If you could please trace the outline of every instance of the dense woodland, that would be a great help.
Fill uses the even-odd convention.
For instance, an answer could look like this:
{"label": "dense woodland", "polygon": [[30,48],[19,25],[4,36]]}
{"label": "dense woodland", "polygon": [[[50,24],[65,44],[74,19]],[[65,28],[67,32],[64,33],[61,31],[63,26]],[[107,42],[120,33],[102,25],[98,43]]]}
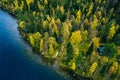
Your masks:
{"label": "dense woodland", "polygon": [[[59,61],[59,65],[73,71],[76,74],[78,74],[85,77],[89,77],[94,79],[95,80],[119,80],[120,78],[120,0],[0,0],[0,7],[12,14],[18,19],[19,29],[20,32],[22,36],[32,47],[34,52],[38,54],[43,56],[44,58],[52,60],[57,60]],[[101,45],[103,48],[102,52],[98,51],[98,50]]]}

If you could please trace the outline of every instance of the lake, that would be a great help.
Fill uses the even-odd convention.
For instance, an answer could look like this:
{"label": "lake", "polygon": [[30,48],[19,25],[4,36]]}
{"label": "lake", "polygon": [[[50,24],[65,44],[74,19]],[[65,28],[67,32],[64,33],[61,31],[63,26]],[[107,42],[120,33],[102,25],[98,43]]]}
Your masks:
{"label": "lake", "polygon": [[32,50],[29,45],[25,43],[22,39],[22,38],[19,34],[17,27],[18,27],[17,22],[12,16],[5,12],[0,9],[0,80],[68,80],[70,79],[66,77],[57,73],[52,67],[48,66],[42,62],[40,56],[33,54]]}

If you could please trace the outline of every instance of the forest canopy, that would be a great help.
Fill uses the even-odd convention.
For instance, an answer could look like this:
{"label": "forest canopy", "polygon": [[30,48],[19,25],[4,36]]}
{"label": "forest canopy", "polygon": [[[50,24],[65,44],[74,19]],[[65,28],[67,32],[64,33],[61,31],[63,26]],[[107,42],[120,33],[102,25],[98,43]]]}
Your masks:
{"label": "forest canopy", "polygon": [[[71,70],[76,74],[78,74],[85,77],[89,77],[94,79],[97,80],[104,80],[102,79],[109,80],[109,79],[116,80],[120,78],[120,66],[119,61],[120,61],[118,56],[120,56],[120,0],[0,0],[0,7],[12,14],[18,19],[19,29],[20,33],[25,40],[32,46],[34,52],[48,59],[58,60],[60,62],[60,66],[65,67],[66,67]],[[98,50],[100,46],[103,46],[104,48],[102,52],[102,56],[97,50]]]}

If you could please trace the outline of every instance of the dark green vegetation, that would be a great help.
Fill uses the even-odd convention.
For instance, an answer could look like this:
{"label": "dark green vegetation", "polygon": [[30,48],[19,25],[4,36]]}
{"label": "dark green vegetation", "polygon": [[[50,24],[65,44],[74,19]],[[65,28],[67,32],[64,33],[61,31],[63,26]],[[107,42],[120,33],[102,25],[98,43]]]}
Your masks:
{"label": "dark green vegetation", "polygon": [[[20,33],[26,41],[30,43],[33,48],[34,51],[42,56],[51,60],[58,60],[60,64],[61,67],[63,67],[67,68],[71,70],[75,73],[82,76],[86,77],[90,77],[96,80],[115,80],[120,79],[120,25],[120,1],[118,0],[64,0],[1,0],[0,2],[0,6],[4,9],[16,16],[18,20]],[[105,47],[100,55],[97,51],[97,50],[101,45]]]}

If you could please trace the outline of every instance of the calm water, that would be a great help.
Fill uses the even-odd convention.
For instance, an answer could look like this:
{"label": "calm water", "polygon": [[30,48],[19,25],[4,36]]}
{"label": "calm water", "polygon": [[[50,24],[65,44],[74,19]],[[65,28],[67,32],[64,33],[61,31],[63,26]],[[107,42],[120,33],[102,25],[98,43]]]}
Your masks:
{"label": "calm water", "polygon": [[37,58],[39,59],[38,57],[32,55],[32,51],[30,47],[22,41],[21,37],[18,32],[17,27],[18,26],[15,19],[11,17],[8,13],[4,12],[1,9],[0,12],[0,80],[69,80],[58,74],[51,68],[46,65],[41,64],[36,61]]}

